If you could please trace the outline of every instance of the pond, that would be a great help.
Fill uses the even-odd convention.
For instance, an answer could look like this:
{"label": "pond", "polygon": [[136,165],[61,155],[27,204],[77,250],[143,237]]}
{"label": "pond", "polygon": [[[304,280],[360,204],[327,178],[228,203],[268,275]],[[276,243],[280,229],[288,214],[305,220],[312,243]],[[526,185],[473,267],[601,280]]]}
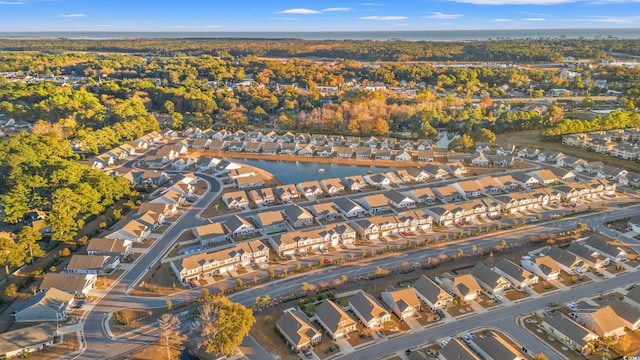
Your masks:
{"label": "pond", "polygon": [[[305,162],[294,162],[282,161],[230,158],[227,160],[257,167],[271,173],[283,184],[295,184],[306,181],[327,179],[330,178],[341,178],[346,176],[361,175],[365,175],[369,173],[374,173],[387,172],[391,170],[395,170],[395,168],[390,168],[371,166],[363,166],[321,163]],[[324,168],[324,172],[317,171]]]}

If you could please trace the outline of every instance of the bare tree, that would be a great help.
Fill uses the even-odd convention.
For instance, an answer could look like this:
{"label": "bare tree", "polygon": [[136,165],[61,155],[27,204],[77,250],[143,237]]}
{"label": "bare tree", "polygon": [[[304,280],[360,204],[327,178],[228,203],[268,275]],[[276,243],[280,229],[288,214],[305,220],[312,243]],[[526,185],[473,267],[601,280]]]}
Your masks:
{"label": "bare tree", "polygon": [[161,335],[159,340],[159,344],[166,349],[167,356],[167,360],[171,360],[170,348],[174,347],[179,346],[187,339],[186,335],[182,334],[180,326],[181,324],[180,320],[172,315],[167,313],[162,315],[162,317],[158,320],[161,331]]}

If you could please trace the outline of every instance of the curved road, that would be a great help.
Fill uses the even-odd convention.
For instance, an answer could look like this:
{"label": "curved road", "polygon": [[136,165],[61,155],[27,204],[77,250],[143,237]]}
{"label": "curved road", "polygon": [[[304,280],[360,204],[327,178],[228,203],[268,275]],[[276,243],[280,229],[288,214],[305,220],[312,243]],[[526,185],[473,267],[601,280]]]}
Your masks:
{"label": "curved road", "polygon": [[[147,254],[139,258],[131,270],[125,273],[115,285],[84,314],[84,351],[79,358],[84,359],[104,359],[120,354],[125,353],[138,346],[141,340],[145,340],[139,338],[133,341],[123,339],[117,342],[113,342],[104,331],[102,322],[105,318],[105,314],[120,309],[128,307],[127,303],[130,298],[127,294],[128,288],[134,285],[148,270],[152,266],[160,259],[163,254],[171,248],[174,242],[186,228],[200,225],[202,221],[196,217],[201,210],[200,204],[207,205],[219,194],[222,188],[221,183],[212,176],[199,173],[199,177],[207,181],[209,185],[209,191],[203,196],[175,222],[152,245]],[[145,301],[146,305],[153,302]]]}

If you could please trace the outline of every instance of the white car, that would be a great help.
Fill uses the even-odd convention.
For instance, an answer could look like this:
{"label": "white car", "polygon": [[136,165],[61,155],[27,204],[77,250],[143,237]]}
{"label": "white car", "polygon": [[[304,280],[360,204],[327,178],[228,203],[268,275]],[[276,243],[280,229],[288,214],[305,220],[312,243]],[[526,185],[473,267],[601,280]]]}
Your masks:
{"label": "white car", "polygon": [[496,299],[500,301],[500,302],[504,302],[505,301],[504,297],[503,297],[500,295],[496,295],[496,297],[495,295]]}

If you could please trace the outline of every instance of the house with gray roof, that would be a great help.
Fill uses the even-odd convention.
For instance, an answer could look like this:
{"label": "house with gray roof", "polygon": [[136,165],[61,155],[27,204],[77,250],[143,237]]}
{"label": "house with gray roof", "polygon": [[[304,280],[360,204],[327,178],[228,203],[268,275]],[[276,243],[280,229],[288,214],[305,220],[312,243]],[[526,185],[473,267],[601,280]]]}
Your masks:
{"label": "house with gray roof", "polygon": [[349,300],[349,308],[363,324],[365,327],[372,328],[380,327],[391,320],[391,316],[389,312],[384,309],[373,296],[361,290]]}
{"label": "house with gray roof", "polygon": [[256,230],[255,226],[248,221],[241,217],[237,215],[231,215],[223,224],[223,225],[227,232],[229,234],[233,237],[242,236],[254,233]]}
{"label": "house with gray roof", "polygon": [[288,205],[283,209],[284,217],[293,227],[297,227],[308,226],[313,224],[314,218],[312,214],[307,210],[297,205]]}
{"label": "house with gray roof", "polygon": [[588,348],[588,344],[599,338],[597,335],[563,314],[559,312],[555,312],[544,316],[541,326],[547,333],[553,334],[555,338],[564,343],[568,347],[572,349],[577,349],[584,353]]}
{"label": "house with gray roof", "polygon": [[575,255],[584,261],[585,265],[593,269],[599,269],[608,266],[610,262],[610,259],[606,257],[601,255],[596,251],[592,250],[587,247],[574,242],[565,250]]}
{"label": "house with gray roof", "polygon": [[115,256],[93,255],[73,255],[64,271],[66,272],[76,274],[90,274],[101,275],[115,269],[120,263],[119,257]]}
{"label": "house with gray roof", "polygon": [[284,311],[283,315],[276,321],[276,328],[285,338],[289,346],[297,352],[310,347],[321,342],[322,335],[309,321],[304,314],[292,308]]}
{"label": "house with gray roof", "polygon": [[481,360],[481,358],[475,354],[458,339],[454,338],[445,345],[442,349],[438,351],[439,356],[438,359],[441,360]]}
{"label": "house with gray roof", "polygon": [[357,324],[341,307],[331,300],[325,299],[321,304],[316,307],[316,319],[321,326],[325,329],[332,339],[344,338],[350,333],[356,331],[357,327]]}
{"label": "house with gray roof", "polygon": [[38,289],[44,290],[52,288],[55,288],[62,291],[67,292],[73,295],[86,295],[94,287],[97,277],[95,274],[83,274],[53,273],[51,272],[46,274],[44,279]]}
{"label": "house with gray roof", "polygon": [[472,269],[470,273],[478,282],[482,288],[490,294],[496,295],[503,293],[507,289],[511,287],[511,283],[504,277],[482,263],[477,263]]}
{"label": "house with gray roof", "polygon": [[500,334],[493,331],[488,331],[478,335],[469,342],[470,347],[484,359],[505,360],[522,360],[529,359],[526,355],[521,352],[521,350],[515,347]]}
{"label": "house with gray roof", "polygon": [[519,289],[523,289],[537,284],[539,280],[538,276],[521,267],[507,259],[503,259],[495,265],[492,269],[495,272],[503,276],[513,284]]}
{"label": "house with gray roof", "polygon": [[415,281],[412,287],[419,299],[424,303],[432,310],[442,309],[447,307],[448,305],[452,304],[453,296],[442,288],[429,278],[424,275]]}
{"label": "house with gray roof", "polygon": [[547,250],[543,250],[542,255],[547,255],[557,263],[563,271],[569,275],[578,275],[583,273],[587,271],[583,260],[579,258],[575,255],[557,247],[552,247]]}
{"label": "house with gray roof", "polygon": [[48,324],[37,325],[0,333],[0,358],[4,359],[21,357],[22,354],[28,354],[45,349],[47,347],[53,346],[54,340],[54,329]]}
{"label": "house with gray roof", "polygon": [[609,258],[614,263],[626,261],[627,257],[627,252],[621,248],[608,242],[594,237],[591,237],[585,240],[578,241],[581,245],[585,246],[592,250],[597,252],[601,255]]}
{"label": "house with gray roof", "polygon": [[12,314],[16,322],[30,322],[53,321],[62,321],[66,320],[70,313],[74,302],[74,296],[66,292],[53,288],[39,292],[18,306]]}
{"label": "house with gray roof", "polygon": [[389,203],[396,208],[401,209],[411,208],[416,206],[415,200],[408,196],[401,193],[396,190],[390,190],[383,193],[383,194],[387,199]]}
{"label": "house with gray roof", "polygon": [[345,216],[348,218],[355,217],[361,217],[366,215],[367,211],[361,206],[352,200],[346,197],[338,197],[333,200],[334,207],[338,210]]}

